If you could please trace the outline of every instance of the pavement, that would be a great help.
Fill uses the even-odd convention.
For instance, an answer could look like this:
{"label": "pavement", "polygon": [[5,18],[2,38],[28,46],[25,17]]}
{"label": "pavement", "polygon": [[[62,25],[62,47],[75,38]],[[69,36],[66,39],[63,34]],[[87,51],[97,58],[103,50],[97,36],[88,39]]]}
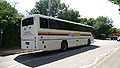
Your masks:
{"label": "pavement", "polygon": [[[92,67],[90,68],[120,68],[120,48],[118,49],[114,52],[104,58],[104,59],[100,61]],[[15,50],[1,51],[0,52],[0,56],[4,56],[16,54],[25,53],[30,52],[34,52],[31,50],[25,50],[21,49],[17,49]]]}
{"label": "pavement", "polygon": [[25,53],[29,52],[33,52],[33,50],[28,50],[20,49],[16,49],[14,50],[10,50],[4,51],[0,51],[0,56],[6,56],[16,54]]}
{"label": "pavement", "polygon": [[91,68],[120,68],[120,48],[114,52],[106,57],[101,61],[100,61],[95,65]]}

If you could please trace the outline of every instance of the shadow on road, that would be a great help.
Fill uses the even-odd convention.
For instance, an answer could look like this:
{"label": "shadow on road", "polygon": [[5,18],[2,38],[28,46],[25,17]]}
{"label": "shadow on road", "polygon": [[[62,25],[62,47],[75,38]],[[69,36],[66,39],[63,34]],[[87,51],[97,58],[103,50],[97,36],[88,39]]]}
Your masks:
{"label": "shadow on road", "polygon": [[86,52],[90,50],[91,50],[101,47],[96,45],[92,45],[90,46],[84,46],[72,48],[69,48],[68,51],[62,52],[58,51],[60,50],[54,51],[47,51],[34,53],[30,54],[26,54],[17,56],[14,60],[27,66],[32,67],[36,67],[47,64],[53,62],[64,59],[65,58],[76,55],[82,53]]}

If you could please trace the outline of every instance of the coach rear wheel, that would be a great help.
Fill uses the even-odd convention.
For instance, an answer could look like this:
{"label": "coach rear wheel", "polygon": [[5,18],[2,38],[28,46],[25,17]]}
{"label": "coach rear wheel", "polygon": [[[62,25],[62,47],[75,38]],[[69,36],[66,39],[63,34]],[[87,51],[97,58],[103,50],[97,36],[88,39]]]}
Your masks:
{"label": "coach rear wheel", "polygon": [[88,45],[92,44],[91,43],[90,39],[88,39],[87,44]]}
{"label": "coach rear wheel", "polygon": [[61,51],[65,51],[69,48],[68,47],[67,41],[62,41],[61,46]]}

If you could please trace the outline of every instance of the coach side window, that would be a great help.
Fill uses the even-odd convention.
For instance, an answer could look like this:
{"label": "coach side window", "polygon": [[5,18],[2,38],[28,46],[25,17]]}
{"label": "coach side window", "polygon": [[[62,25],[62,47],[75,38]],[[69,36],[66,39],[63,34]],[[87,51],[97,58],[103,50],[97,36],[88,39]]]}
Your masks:
{"label": "coach side window", "polygon": [[59,27],[59,22],[57,20],[49,19],[49,28],[52,29],[58,29]]}
{"label": "coach side window", "polygon": [[40,28],[48,28],[48,19],[44,18],[40,18]]}

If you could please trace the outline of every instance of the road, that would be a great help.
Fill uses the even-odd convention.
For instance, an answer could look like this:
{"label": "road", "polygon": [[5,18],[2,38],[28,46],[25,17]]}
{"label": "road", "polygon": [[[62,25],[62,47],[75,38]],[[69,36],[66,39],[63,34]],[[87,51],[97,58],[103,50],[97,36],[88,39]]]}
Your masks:
{"label": "road", "polygon": [[103,56],[108,53],[108,51],[112,50],[116,48],[120,47],[120,42],[109,40],[95,40],[95,42],[89,46],[85,46],[73,48],[71,48],[67,51],[63,52],[57,51],[41,52],[34,53],[30,54],[19,54],[13,55],[2,57],[0,57],[0,68],[89,68],[89,66],[93,65],[96,61],[98,57],[103,55]]}

